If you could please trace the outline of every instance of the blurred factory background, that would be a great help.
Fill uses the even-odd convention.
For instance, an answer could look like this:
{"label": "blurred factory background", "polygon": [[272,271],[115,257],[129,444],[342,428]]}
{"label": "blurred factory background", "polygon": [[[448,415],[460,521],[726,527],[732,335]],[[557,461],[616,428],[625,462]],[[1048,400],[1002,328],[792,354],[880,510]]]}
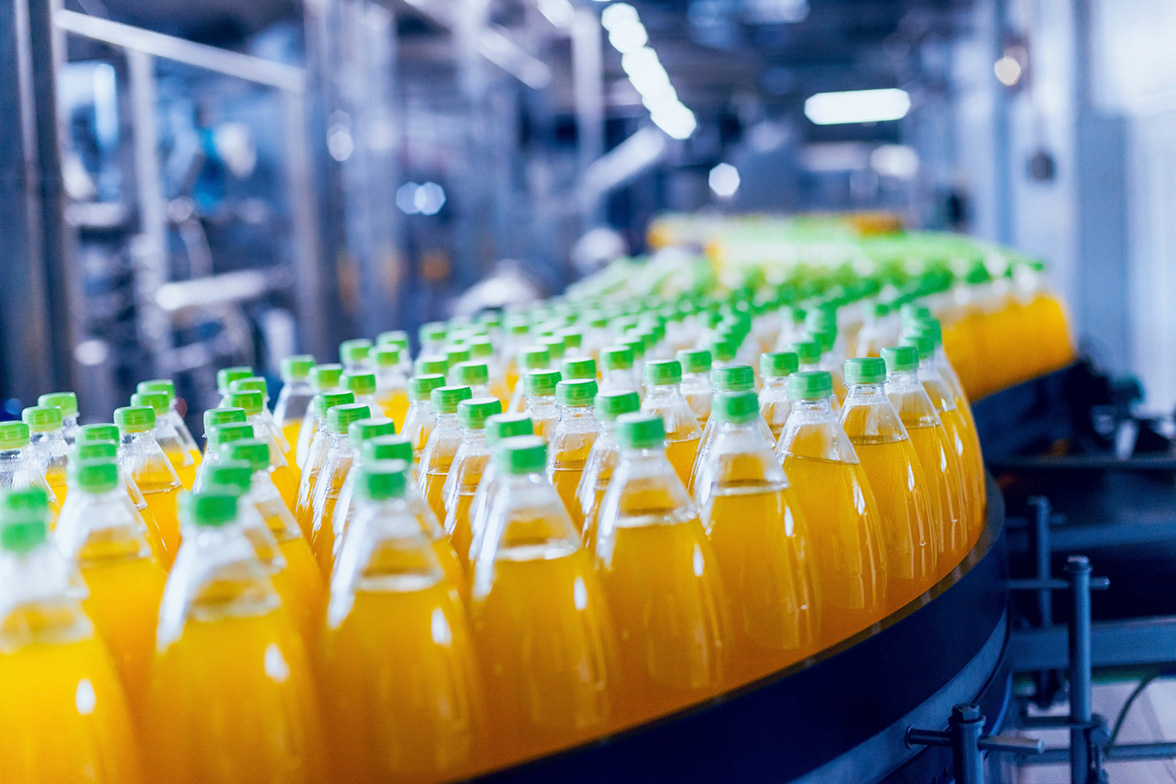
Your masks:
{"label": "blurred factory background", "polygon": [[84,417],[122,404],[135,379],[174,375],[192,407],[210,406],[215,368],[243,363],[274,372],[279,358],[300,349],[328,358],[341,339],[416,325],[464,310],[552,293],[612,257],[643,252],[648,222],[661,212],[879,209],[900,212],[911,226],[967,231],[1042,255],[1071,307],[1084,347],[1109,369],[1140,376],[1153,408],[1176,405],[1176,266],[1170,262],[1176,239],[1176,5],[1169,0],[631,0],[251,0],[0,0],[0,112],[8,121],[0,142],[0,392],[25,404],[48,388],[78,389]]}

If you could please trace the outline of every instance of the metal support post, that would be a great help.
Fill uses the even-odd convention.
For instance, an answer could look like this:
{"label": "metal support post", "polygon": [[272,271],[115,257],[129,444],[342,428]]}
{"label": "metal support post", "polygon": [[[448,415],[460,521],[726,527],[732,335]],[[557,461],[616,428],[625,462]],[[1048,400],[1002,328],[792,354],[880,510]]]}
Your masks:
{"label": "metal support post", "polygon": [[1039,739],[1004,736],[982,736],[985,718],[975,704],[961,704],[953,707],[947,731],[908,728],[906,735],[906,746],[933,746],[948,747],[952,748],[954,780],[958,784],[984,784],[985,779],[982,752],[1012,753],[1022,755],[1041,753],[1044,749],[1044,743]]}

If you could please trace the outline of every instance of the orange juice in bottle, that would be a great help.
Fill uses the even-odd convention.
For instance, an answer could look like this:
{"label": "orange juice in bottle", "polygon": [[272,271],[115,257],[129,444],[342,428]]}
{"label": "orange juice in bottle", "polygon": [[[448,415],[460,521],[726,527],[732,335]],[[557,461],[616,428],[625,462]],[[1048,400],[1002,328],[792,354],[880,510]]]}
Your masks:
{"label": "orange juice in bottle", "polygon": [[28,426],[30,437],[29,453],[31,458],[39,467],[54,495],[58,511],[66,500],[67,492],[68,457],[69,451],[62,432],[62,412],[60,408],[45,406],[26,407],[22,412],[22,420]]}
{"label": "orange juice in bottle", "polygon": [[521,411],[529,416],[533,424],[535,435],[550,439],[559,415],[555,399],[556,386],[562,378],[558,370],[529,370],[523,375],[522,384],[524,392],[524,403]]}
{"label": "orange juice in bottle", "polygon": [[368,405],[354,403],[332,407],[327,414],[327,425],[324,434],[324,454],[310,505],[309,526],[309,541],[324,579],[329,581],[333,566],[335,535],[333,527],[335,508],[339,493],[356,455],[356,449],[350,438],[350,426],[354,423],[369,419],[372,411]]}
{"label": "orange juice in bottle", "polygon": [[885,615],[887,607],[887,581],[880,513],[859,458],[832,409],[833,388],[831,375],[824,371],[800,371],[789,376],[789,392],[794,408],[777,447],[777,460],[781,460],[803,517],[812,523],[810,528],[816,560],[815,569],[822,600],[823,640],[828,646],[864,629]]}
{"label": "orange juice in bottle", "polygon": [[194,492],[201,490],[206,482],[208,472],[222,461],[223,447],[228,444],[239,440],[255,438],[255,430],[252,425],[242,422],[209,426],[206,431],[207,447],[207,452],[198,469],[193,488]]}
{"label": "orange juice in bottle", "polygon": [[76,394],[72,392],[56,392],[43,394],[38,397],[38,405],[60,408],[62,415],[62,435],[68,446],[73,446],[79,429],[78,418],[78,403]]}
{"label": "orange juice in bottle", "polygon": [[144,740],[156,779],[179,784],[216,781],[233,784],[260,781],[307,782],[322,781],[325,771],[317,702],[306,650],[274,587],[269,569],[262,563],[238,518],[238,499],[229,492],[205,490],[184,497],[185,539],[165,588],[152,667],[152,689]]}
{"label": "orange juice in bottle", "polygon": [[44,491],[49,501],[50,517],[50,525],[54,524],[59,513],[60,509],[55,496],[47,481],[38,461],[34,459],[30,446],[30,435],[29,426],[23,422],[1,422],[0,427],[0,490],[38,488]]}
{"label": "orange juice in bottle", "polygon": [[[485,534],[489,511],[493,506],[494,500],[504,485],[504,477],[500,476],[495,461],[492,456],[484,469],[469,508],[471,538],[470,545],[465,555],[461,557],[462,561],[472,567],[480,550]],[[486,444],[492,455],[496,445],[504,439],[517,436],[533,435],[533,426],[529,417],[524,414],[503,413],[489,417],[485,424],[485,434]]]}
{"label": "orange juice in bottle", "polygon": [[596,567],[603,583],[615,626],[624,688],[621,693],[620,718],[625,723],[642,721],[712,696],[731,684],[731,634],[725,596],[712,547],[703,528],[698,511],[665,453],[665,432],[659,415],[639,413],[619,416],[615,428],[622,455],[602,502],[595,545]]}
{"label": "orange juice in bottle", "polygon": [[761,354],[760,369],[763,385],[759,393],[760,412],[773,437],[773,447],[782,432],[793,405],[787,391],[787,379],[790,374],[799,370],[799,359],[797,353],[790,352],[774,352]]}
{"label": "orange juice in bottle", "polygon": [[431,404],[434,415],[434,426],[422,451],[417,472],[417,487],[438,520],[445,520],[445,511],[443,493],[450,468],[462,439],[462,433],[457,413],[459,403],[472,397],[471,390],[467,385],[436,387],[431,394]]}
{"label": "orange juice in bottle", "polygon": [[682,367],[682,381],[680,385],[680,391],[695,414],[700,428],[705,428],[711,413],[713,390],[710,376],[712,363],[711,351],[704,349],[685,349],[677,352],[676,356]]}
{"label": "orange juice in bottle", "polygon": [[443,488],[444,528],[454,551],[464,568],[468,568],[472,534],[470,515],[470,506],[490,459],[490,452],[486,440],[485,429],[487,418],[503,413],[501,401],[494,397],[484,396],[461,401],[458,407],[458,420],[461,427],[461,439]]}
{"label": "orange juice in bottle", "polygon": [[197,468],[197,462],[188,448],[180,439],[168,416],[170,412],[168,396],[163,392],[145,392],[132,395],[130,405],[151,407],[155,413],[155,424],[154,433],[156,441],[171,464],[185,490],[190,490],[195,480]]}
{"label": "orange juice in bottle", "polygon": [[599,430],[588,456],[577,490],[577,496],[582,522],[581,535],[585,546],[590,552],[594,549],[601,505],[610,480],[620,458],[620,451],[615,432],[615,420],[623,414],[635,413],[640,410],[640,398],[636,391],[616,390],[608,392],[600,392],[596,395],[594,408]]}
{"label": "orange juice in bottle", "polygon": [[414,461],[417,466],[419,480],[419,464],[421,455],[428,441],[435,423],[435,415],[432,407],[431,398],[432,391],[445,385],[445,375],[438,373],[413,376],[409,381],[410,404],[406,414],[404,426],[400,431],[412,444],[414,455]]}
{"label": "orange juice in bottle", "polygon": [[265,411],[263,393],[256,390],[240,392],[230,393],[227,401],[230,406],[242,408],[246,414],[246,422],[253,427],[255,437],[265,439],[270,446],[271,476],[283,499],[292,510],[297,505],[300,486],[300,477],[297,466],[287,462],[281,447],[273,433],[277,428],[268,424],[262,412]]}
{"label": "orange juice in bottle", "polygon": [[0,754],[0,781],[36,784],[83,781],[134,784],[145,782],[132,720],[115,667],[75,594],[76,570],[49,541],[47,528],[48,500],[42,488],[15,490],[10,487],[0,491],[0,610],[0,728],[6,752]]}
{"label": "orange juice in bottle", "polygon": [[398,429],[403,429],[409,404],[408,380],[402,369],[401,356],[401,349],[394,345],[378,345],[372,353],[376,369],[377,387],[376,397],[381,410],[386,417],[393,421]]}
{"label": "orange juice in bottle", "polygon": [[509,404],[511,389],[508,385],[503,369],[496,353],[491,338],[487,336],[482,336],[471,339],[468,344],[471,352],[471,361],[480,362],[487,364],[489,375],[489,395],[498,399],[504,408]]}
{"label": "orange juice in bottle", "polygon": [[120,469],[131,478],[142,493],[159,529],[162,541],[161,563],[170,570],[179,547],[180,535],[177,502],[182,485],[171,464],[154,438],[155,418],[154,410],[148,406],[116,408],[114,418],[120,434],[118,458]]}
{"label": "orange juice in bottle", "polygon": [[547,442],[538,436],[516,436],[498,442],[493,456],[504,485],[495,498],[473,567],[470,615],[494,733],[489,760],[495,766],[537,755],[598,736],[611,727],[618,688],[615,652],[608,609],[589,555],[584,550],[557,493],[545,477]]}
{"label": "orange juice in bottle", "polygon": [[409,338],[407,332],[400,330],[390,330],[378,334],[376,341],[376,347],[389,346],[397,347],[400,351],[399,368],[406,379],[412,374],[412,362]]}
{"label": "orange juice in bottle", "polygon": [[355,404],[368,405],[372,419],[381,420],[387,419],[382,409],[377,396],[377,376],[371,372],[349,372],[344,375],[341,382],[344,389],[353,393],[355,397]]}
{"label": "orange juice in bottle", "polygon": [[609,345],[599,350],[599,363],[601,370],[600,392],[624,391],[633,391],[641,394],[641,382],[634,370],[636,357],[632,347],[623,345]]}
{"label": "orange juice in bottle", "polygon": [[132,711],[139,715],[145,706],[150,661],[154,645],[158,610],[167,575],[150,546],[148,529],[129,502],[114,456],[81,460],[71,465],[71,482],[73,486],[54,532],[54,539],[60,551],[79,567],[89,593],[82,604],[112,656]]}
{"label": "orange juice in bottle", "polygon": [[291,442],[287,440],[284,430],[277,422],[269,408],[268,383],[264,377],[254,377],[236,380],[229,386],[233,393],[249,392],[251,391],[261,393],[262,405],[256,415],[265,429],[265,433],[258,433],[258,437],[265,437],[273,442],[280,452],[284,463],[289,467],[292,478],[293,494],[296,494],[299,473],[294,454],[294,448]]}
{"label": "orange juice in bottle", "polygon": [[374,461],[364,464],[357,479],[357,513],[338,560],[320,650],[320,677],[332,775],[348,782],[445,781],[468,776],[480,762],[480,744],[485,744],[484,706],[470,628],[461,599],[442,568],[406,501],[411,464],[403,461]]}
{"label": "orange juice in bottle", "polygon": [[918,351],[913,346],[883,348],[881,354],[887,366],[886,391],[913,443],[929,486],[933,518],[938,529],[937,542],[938,573],[941,577],[951,571],[966,555],[969,543],[967,518],[965,510],[966,497],[961,466],[948,434],[918,377]]}
{"label": "orange juice in bottle", "polygon": [[192,455],[194,463],[198,467],[201,460],[201,452],[192,434],[180,413],[178,408],[174,382],[169,379],[155,379],[141,382],[135,387],[138,393],[161,392],[167,395],[168,401],[168,408],[164,415],[174,430],[177,438],[185,449]]}
{"label": "orange juice in bottle", "polygon": [[227,405],[227,396],[232,393],[231,386],[233,381],[254,376],[253,368],[246,366],[233,366],[220,369],[216,375],[217,390],[221,397],[221,406]]}
{"label": "orange juice in bottle", "polygon": [[813,574],[815,554],[811,535],[782,468],[776,461],[772,446],[764,443],[755,421],[759,408],[755,392],[725,392],[715,397],[713,414],[719,422],[714,444],[697,476],[697,490],[704,526],[715,553],[731,620],[733,680],[739,684],[760,677],[807,657],[821,647],[820,603]]}
{"label": "orange juice in bottle", "polygon": [[[74,457],[81,459],[91,459],[97,457],[113,457],[117,460],[118,443],[120,439],[117,427],[111,423],[97,423],[79,427],[75,441]],[[163,554],[162,536],[157,523],[141,492],[130,475],[120,469],[120,476],[130,502],[147,528],[149,543],[158,560],[163,563]]]}
{"label": "orange juice in bottle", "polygon": [[[246,418],[244,410],[239,408],[213,408],[204,412],[203,418],[205,443],[201,458],[201,465],[209,450],[209,434],[212,428],[224,424],[246,424]],[[197,465],[197,480],[198,481],[201,466]]]}
{"label": "orange juice in bottle", "polygon": [[583,531],[583,512],[577,498],[577,491],[599,428],[593,409],[594,399],[597,393],[597,383],[595,379],[568,380],[557,383],[556,395],[559,419],[550,438],[548,476],[564,504],[577,531]]}
{"label": "orange juice in bottle", "polygon": [[[348,428],[348,435],[354,450],[353,460],[337,496],[334,507],[332,525],[334,540],[332,544],[333,559],[337,557],[340,550],[344,533],[354,510],[354,483],[363,459],[363,446],[366,442],[378,438],[395,436],[395,426],[392,420],[372,418],[351,423]],[[411,453],[408,458],[411,464]]]}
{"label": "orange juice in bottle", "polygon": [[[325,412],[320,412],[317,401],[319,395],[330,395],[344,392],[340,386],[343,370],[342,364],[316,364],[311,369],[309,375],[310,383],[315,395],[303,416],[299,429],[298,440],[295,446],[295,463],[300,472],[305,470],[315,435],[320,427],[325,426]],[[354,402],[353,395],[350,402]]]}
{"label": "orange juice in bottle", "polygon": [[878,506],[887,574],[889,607],[892,612],[924,593],[938,578],[938,529],[931,516],[931,489],[916,450],[885,390],[886,364],[880,357],[848,359],[844,365],[848,392],[840,416],[842,427],[852,442]]}
{"label": "orange juice in bottle", "polygon": [[651,360],[644,364],[644,377],[646,391],[641,410],[645,414],[652,414],[661,417],[666,435],[665,453],[683,485],[689,483],[702,434],[695,412],[686,401],[679,388],[682,380],[682,366],[678,360]]}
{"label": "orange juice in bottle", "polygon": [[[727,364],[713,368],[711,375],[715,395],[725,392],[755,391],[755,374],[752,366],[739,364]],[[714,422],[708,420],[707,426],[703,431],[697,455],[687,487],[693,492],[694,486],[694,475],[710,450],[717,426]],[[757,423],[757,428],[765,442],[774,445],[776,442],[766,421],[761,415]]]}
{"label": "orange juice in bottle", "polygon": [[316,419],[323,419],[321,428],[317,428],[301,469],[298,495],[294,510],[295,519],[304,535],[310,542],[313,517],[313,509],[312,505],[319,475],[325,458],[328,436],[326,430],[326,420],[330,410],[340,405],[354,404],[354,393],[344,391],[318,394],[315,399]]}
{"label": "orange juice in bottle", "polygon": [[281,429],[286,440],[294,449],[297,466],[297,448],[300,438],[300,431],[308,410],[312,409],[315,390],[309,381],[310,373],[315,364],[311,355],[298,355],[284,358],[281,363],[281,376],[283,384],[274,408],[273,419]]}

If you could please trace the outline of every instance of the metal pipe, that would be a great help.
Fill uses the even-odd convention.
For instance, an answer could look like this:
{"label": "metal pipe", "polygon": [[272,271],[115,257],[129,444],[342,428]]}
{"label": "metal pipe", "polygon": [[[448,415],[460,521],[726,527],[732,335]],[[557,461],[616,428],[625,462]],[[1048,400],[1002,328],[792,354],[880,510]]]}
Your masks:
{"label": "metal pipe", "polygon": [[956,784],[984,784],[983,762],[979,746],[980,738],[983,730],[984,718],[976,705],[964,705],[954,706],[950,720],[953,757],[953,768]]}
{"label": "metal pipe", "polygon": [[1070,739],[1071,784],[1086,784],[1090,761],[1087,741],[1092,714],[1091,699],[1091,602],[1090,591],[1091,567],[1088,559],[1084,556],[1073,555],[1069,557],[1065,568],[1071,583],[1072,617],[1069,629],[1069,695],[1071,724]]}

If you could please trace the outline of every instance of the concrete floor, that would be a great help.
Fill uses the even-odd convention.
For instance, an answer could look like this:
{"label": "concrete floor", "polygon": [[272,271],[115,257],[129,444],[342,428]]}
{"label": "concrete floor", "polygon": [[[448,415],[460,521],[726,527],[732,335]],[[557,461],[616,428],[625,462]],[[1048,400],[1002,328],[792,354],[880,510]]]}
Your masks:
{"label": "concrete floor", "polygon": [[[1176,679],[1161,679],[1152,682],[1135,701],[1123,725],[1118,741],[1124,743],[1141,743],[1164,740],[1176,740]],[[1111,762],[1105,766],[1112,784],[1157,784],[1176,783],[1176,760]],[[1103,716],[1112,726],[1128,696],[1136,684],[1132,683],[1096,684],[1093,690],[1093,707],[1095,712]],[[1019,769],[1017,784],[1069,784],[1069,766],[1044,766],[1026,766]],[[1024,734],[1042,738],[1048,747],[1068,746],[1068,732],[1064,730],[1035,730]],[[1066,711],[1064,706],[1048,712],[1052,714],[1064,715]]]}

